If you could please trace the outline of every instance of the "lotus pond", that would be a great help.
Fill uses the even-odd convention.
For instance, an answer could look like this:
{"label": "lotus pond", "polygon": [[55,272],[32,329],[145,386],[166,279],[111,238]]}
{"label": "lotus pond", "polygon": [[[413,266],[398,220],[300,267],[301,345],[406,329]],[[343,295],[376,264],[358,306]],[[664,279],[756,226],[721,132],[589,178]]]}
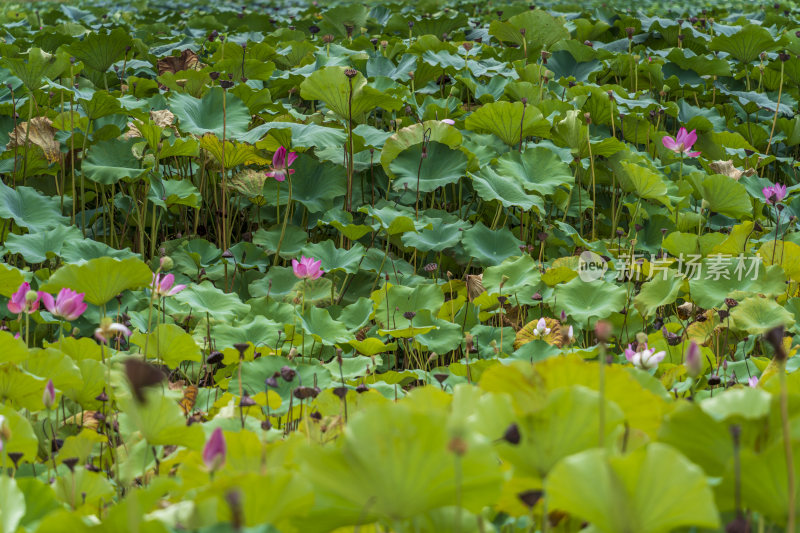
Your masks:
{"label": "lotus pond", "polygon": [[402,3],[297,2],[220,6],[146,1],[0,4],[0,298],[0,533],[333,532],[795,532],[800,504],[800,250],[798,154],[800,150],[800,14],[794,5],[720,4],[703,9],[677,3],[640,3],[638,12],[606,6],[426,0]]}

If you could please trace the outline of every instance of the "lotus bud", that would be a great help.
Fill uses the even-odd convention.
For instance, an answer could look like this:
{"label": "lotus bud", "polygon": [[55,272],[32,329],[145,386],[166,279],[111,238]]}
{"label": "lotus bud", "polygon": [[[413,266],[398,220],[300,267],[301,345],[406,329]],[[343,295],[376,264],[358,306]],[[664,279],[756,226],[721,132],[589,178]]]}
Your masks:
{"label": "lotus bud", "polygon": [[606,321],[601,320],[596,323],[595,328],[595,335],[600,342],[607,342],[611,336],[613,329],[610,323]]}
{"label": "lotus bud", "polygon": [[171,270],[174,266],[174,262],[171,257],[168,256],[164,256],[160,258],[160,266],[162,271],[167,271]]}
{"label": "lotus bud", "polygon": [[213,472],[219,468],[225,463],[226,453],[226,442],[221,428],[217,427],[214,430],[208,441],[207,441],[202,454],[203,460],[207,468]]}
{"label": "lotus bud", "polygon": [[695,341],[691,341],[686,353],[684,361],[689,375],[693,378],[699,376],[703,369],[701,353],[699,347]]}
{"label": "lotus bud", "polygon": [[44,405],[46,409],[50,410],[55,402],[56,393],[54,385],[51,378],[47,383],[44,390],[42,400]]}

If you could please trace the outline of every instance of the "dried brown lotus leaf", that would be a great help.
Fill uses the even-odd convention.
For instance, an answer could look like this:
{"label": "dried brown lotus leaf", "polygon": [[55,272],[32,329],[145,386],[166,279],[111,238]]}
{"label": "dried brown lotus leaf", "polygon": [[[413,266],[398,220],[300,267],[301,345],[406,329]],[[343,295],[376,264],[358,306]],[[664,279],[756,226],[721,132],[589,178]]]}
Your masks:
{"label": "dried brown lotus leaf", "polygon": [[46,117],[35,117],[29,122],[22,122],[9,134],[9,141],[6,148],[10,150],[16,147],[24,147],[26,138],[27,138],[29,143],[40,147],[43,151],[48,161],[51,163],[58,161],[60,154],[60,144],[55,138],[56,130],[52,125],[52,121]]}

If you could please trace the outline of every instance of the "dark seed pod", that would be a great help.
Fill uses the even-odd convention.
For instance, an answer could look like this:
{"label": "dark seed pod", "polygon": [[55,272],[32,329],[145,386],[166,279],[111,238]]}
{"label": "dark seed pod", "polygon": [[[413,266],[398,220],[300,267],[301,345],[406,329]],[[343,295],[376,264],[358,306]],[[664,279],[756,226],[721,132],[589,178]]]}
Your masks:
{"label": "dark seed pod", "polygon": [[356,392],[360,394],[369,390],[368,386],[362,383],[356,387]]}
{"label": "dark seed pod", "polygon": [[214,365],[222,362],[224,357],[223,353],[218,351],[212,351],[207,358],[206,361],[209,365]]}
{"label": "dark seed pod", "polygon": [[527,507],[531,510],[541,498],[543,495],[543,491],[539,490],[528,490],[517,494],[517,498]]}
{"label": "dark seed pod", "polygon": [[74,473],[75,466],[76,466],[79,460],[79,458],[75,457],[70,457],[72,458],[67,458],[63,459],[62,463],[67,466],[72,473]]}
{"label": "dark seed pod", "polygon": [[280,375],[283,380],[290,382],[294,379],[296,375],[296,371],[288,366],[283,366],[280,370]]}
{"label": "dark seed pod", "polygon": [[521,440],[521,436],[518,425],[516,423],[512,423],[505,431],[502,438],[509,443],[513,445],[519,444]]}
{"label": "dark seed pod", "polygon": [[720,385],[721,381],[721,377],[717,375],[713,375],[708,378],[708,384],[713,387]]}

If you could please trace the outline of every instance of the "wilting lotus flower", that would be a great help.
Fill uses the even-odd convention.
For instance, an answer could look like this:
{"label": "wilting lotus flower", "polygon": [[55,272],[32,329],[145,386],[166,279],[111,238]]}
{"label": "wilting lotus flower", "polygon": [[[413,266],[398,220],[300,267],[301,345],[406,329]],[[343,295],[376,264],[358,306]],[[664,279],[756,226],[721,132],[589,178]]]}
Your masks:
{"label": "wilting lotus flower", "polygon": [[123,334],[125,336],[130,336],[131,332],[125,325],[113,322],[110,318],[104,317],[101,321],[100,326],[95,331],[95,337],[101,342],[106,343],[119,334]]}
{"label": "wilting lotus flower", "polygon": [[174,285],[175,278],[173,274],[167,274],[162,277],[158,274],[154,273],[151,288],[153,288],[155,293],[159,295],[159,297],[165,297],[177,294],[187,287],[185,284]]}
{"label": "wilting lotus flower", "polygon": [[691,157],[696,157],[702,154],[701,152],[695,151],[689,151],[696,142],[697,138],[696,129],[688,133],[685,128],[681,127],[676,137],[666,136],[662,137],[662,142],[664,146],[673,152]]}
{"label": "wilting lotus flower", "polygon": [[299,279],[309,279],[314,280],[319,278],[323,274],[323,270],[320,268],[321,264],[321,260],[314,260],[314,258],[302,256],[300,262],[295,259],[292,260],[292,265],[294,273]]}
{"label": "wilting lotus flower", "polygon": [[765,198],[765,202],[770,205],[779,203],[785,198],[787,193],[787,189],[785,185],[775,184],[776,185],[769,186],[762,189],[762,192]]}
{"label": "wilting lotus flower", "polygon": [[757,387],[759,380],[760,379],[756,376],[751,376],[748,380],[748,386],[752,388],[753,388]]}
{"label": "wilting lotus flower", "polygon": [[297,157],[297,153],[293,152],[287,153],[286,147],[280,146],[273,155],[271,170],[265,174],[267,177],[271,177],[281,182],[285,180],[288,175],[292,174],[296,171],[289,168]]}
{"label": "wilting lotus flower", "polygon": [[13,295],[7,305],[9,311],[15,314],[23,313],[24,312],[29,314],[37,311],[40,303],[40,295],[30,289],[30,284],[24,281]]}
{"label": "wilting lotus flower", "polygon": [[85,294],[76,292],[68,288],[62,288],[55,299],[49,293],[41,292],[38,293],[47,310],[55,316],[62,318],[67,321],[73,321],[80,317],[87,309],[87,304],[83,301]]}
{"label": "wilting lotus flower", "polygon": [[663,360],[666,355],[665,351],[656,352],[655,349],[648,349],[646,342],[643,347],[638,351],[633,350],[630,343],[625,351],[625,358],[634,365],[634,366],[643,370],[649,370],[657,368],[658,364]]}
{"label": "wilting lotus flower", "polygon": [[695,378],[702,372],[703,366],[699,347],[695,341],[691,341],[686,353],[684,362],[689,376]]}
{"label": "wilting lotus flower", "polygon": [[221,428],[217,427],[214,430],[211,436],[205,445],[202,456],[205,464],[208,469],[212,471],[215,471],[225,463],[226,455],[226,444],[223,433]]}
{"label": "wilting lotus flower", "polygon": [[55,402],[56,391],[53,382],[51,378],[47,384],[44,390],[42,399],[45,406],[48,410],[52,407]]}
{"label": "wilting lotus flower", "polygon": [[538,320],[536,327],[532,333],[534,337],[542,336],[543,337],[550,333],[551,329],[547,327],[547,323],[543,317]]}

